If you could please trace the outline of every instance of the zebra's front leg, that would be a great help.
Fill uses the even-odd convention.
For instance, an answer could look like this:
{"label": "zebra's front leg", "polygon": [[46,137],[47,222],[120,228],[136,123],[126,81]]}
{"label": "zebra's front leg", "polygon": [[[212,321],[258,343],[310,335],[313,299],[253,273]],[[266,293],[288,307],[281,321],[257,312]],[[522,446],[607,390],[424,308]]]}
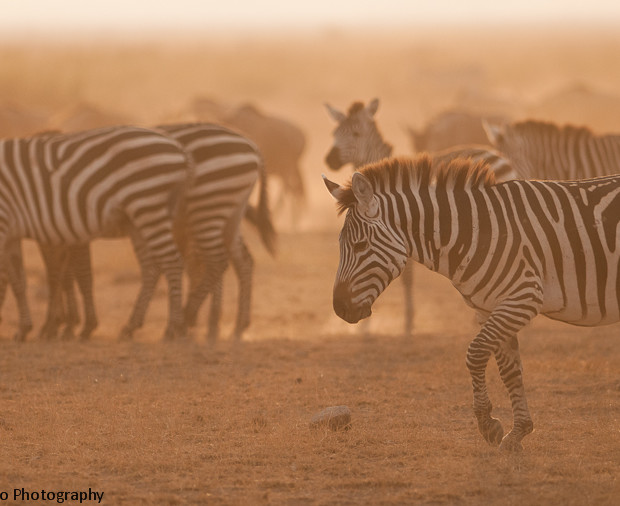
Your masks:
{"label": "zebra's front leg", "polygon": [[[468,348],[467,363],[471,375],[474,394],[474,412],[477,418],[479,430],[487,442],[494,445],[501,445],[502,449],[513,451],[520,450],[523,437],[533,431],[533,424],[528,409],[523,386],[520,355],[518,349],[517,332],[527,324],[537,314],[542,302],[542,291],[538,289],[527,296],[520,292],[514,301],[508,300],[493,310],[482,326],[481,330]],[[491,354],[495,356],[502,380],[508,390],[513,410],[513,428],[504,438],[502,424],[491,416],[492,405],[488,397],[485,379],[485,369]],[[534,283],[530,275],[528,282],[530,292]]]}
{"label": "zebra's front leg", "polygon": [[501,341],[499,346],[495,352],[496,359],[501,378],[510,396],[513,414],[513,428],[503,439],[500,445],[500,449],[511,451],[518,451],[522,449],[521,440],[533,431],[533,423],[529,411],[525,394],[522,377],[522,365],[519,350],[518,340],[515,334],[506,339]]}
{"label": "zebra's front leg", "polygon": [[500,444],[504,434],[502,425],[499,420],[491,417],[492,405],[488,396],[486,381],[486,368],[495,345],[492,337],[484,334],[484,326],[481,331],[469,346],[467,353],[466,363],[471,375],[472,381],[474,399],[473,400],[473,407],[474,413],[477,419],[479,431],[488,443],[496,446]]}

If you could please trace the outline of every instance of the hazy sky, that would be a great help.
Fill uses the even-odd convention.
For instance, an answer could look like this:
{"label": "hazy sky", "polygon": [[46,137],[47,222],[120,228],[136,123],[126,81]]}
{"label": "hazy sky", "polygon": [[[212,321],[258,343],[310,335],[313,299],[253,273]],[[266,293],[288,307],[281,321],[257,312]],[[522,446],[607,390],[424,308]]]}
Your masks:
{"label": "hazy sky", "polygon": [[28,0],[0,0],[0,31],[7,33],[47,32],[64,33],[78,31],[86,32],[116,30],[126,32],[141,31],[145,29],[187,30],[222,29],[242,30],[248,27],[265,29],[301,27],[305,28],[346,27],[364,25],[377,26],[433,23],[441,21],[468,23],[495,21],[526,22],[534,21],[557,24],[579,21],[601,21],[620,24],[620,0],[520,0],[516,1],[498,0],[319,0],[302,1],[294,0]]}

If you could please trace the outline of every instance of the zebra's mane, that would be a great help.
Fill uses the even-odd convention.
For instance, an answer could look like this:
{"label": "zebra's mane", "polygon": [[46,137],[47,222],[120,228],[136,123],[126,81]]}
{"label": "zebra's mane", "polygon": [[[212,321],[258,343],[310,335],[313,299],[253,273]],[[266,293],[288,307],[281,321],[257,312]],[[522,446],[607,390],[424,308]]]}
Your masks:
{"label": "zebra's mane", "polygon": [[[359,172],[369,180],[375,193],[386,193],[400,181],[402,186],[417,189],[433,186],[445,189],[449,187],[449,191],[492,186],[496,183],[495,174],[485,162],[481,161],[475,162],[467,158],[456,158],[447,162],[433,163],[433,158],[429,155],[424,153],[412,158],[399,157],[382,159],[382,161],[362,167]],[[351,179],[343,187],[337,203],[339,214],[354,206],[357,202],[352,189]]]}
{"label": "zebra's mane", "polygon": [[539,135],[543,132],[548,133],[552,133],[558,135],[569,135],[578,134],[590,136],[595,136],[591,129],[586,126],[577,126],[569,124],[560,126],[552,122],[531,119],[513,123],[512,127],[518,134]]}

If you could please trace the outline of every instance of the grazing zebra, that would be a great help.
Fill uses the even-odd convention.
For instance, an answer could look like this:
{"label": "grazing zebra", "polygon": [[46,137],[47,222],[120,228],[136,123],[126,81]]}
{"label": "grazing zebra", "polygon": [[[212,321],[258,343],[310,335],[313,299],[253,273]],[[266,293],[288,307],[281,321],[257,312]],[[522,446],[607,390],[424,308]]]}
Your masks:
{"label": "grazing zebra", "polygon": [[553,123],[531,120],[506,124],[499,124],[486,121],[484,126],[490,141],[512,164],[521,179],[546,179],[569,180],[589,178],[620,173],[620,135],[595,135],[588,128],[568,125],[561,127]]}
{"label": "grazing zebra", "polygon": [[[357,169],[366,164],[375,162],[391,156],[392,146],[384,140],[378,128],[374,117],[379,105],[378,99],[374,99],[366,106],[360,102],[355,102],[351,105],[347,115],[326,103],[326,107],[331,117],[339,123],[333,133],[334,141],[333,145],[326,158],[326,164],[333,170],[338,170],[349,162]],[[434,153],[433,157],[434,163],[444,163],[456,157],[470,158],[475,161],[484,161],[490,165],[495,174],[497,179],[504,180],[513,179],[516,175],[508,161],[499,153],[487,147],[479,146],[459,146]],[[413,268],[410,264],[401,275],[405,293],[405,334],[410,336],[413,326],[413,299],[412,294]]]}
{"label": "grazing zebra", "polygon": [[[344,187],[325,179],[326,186],[346,216],[340,236],[340,260],[333,292],[333,309],[344,320],[353,323],[370,316],[372,304],[392,280],[400,274],[410,258],[449,278],[468,304],[476,310],[482,323],[481,330],[469,346],[466,361],[472,378],[474,398],[473,406],[480,432],[488,442],[510,450],[521,449],[521,439],[533,430],[523,385],[517,333],[539,313],[571,324],[592,326],[612,323],[620,320],[620,175],[579,181],[533,181],[517,180],[495,183],[493,174],[487,166],[459,158],[442,167],[434,166],[426,154],[412,160],[393,159],[370,165],[353,174],[351,182]],[[511,400],[514,420],[512,429],[504,438],[501,423],[492,417],[485,379],[486,364],[493,354]]]}
{"label": "grazing zebra", "polygon": [[[68,135],[48,133],[24,139],[11,139],[0,141],[0,265],[6,266],[18,301],[25,301],[25,281],[16,279],[13,257],[8,264],[7,254],[23,238],[30,238],[51,248],[80,245],[98,237],[116,236],[121,223],[126,223],[141,239],[146,251],[166,276],[169,290],[169,317],[164,337],[171,338],[182,332],[182,259],[173,237],[173,216],[183,208],[185,188],[193,179],[193,163],[178,142],[154,130],[132,127],[113,127],[86,131]],[[30,329],[20,317],[20,329],[15,337],[22,341]]]}
{"label": "grazing zebra", "polygon": [[[222,276],[230,258],[239,281],[238,312],[234,335],[237,340],[249,325],[253,266],[253,260],[240,232],[240,221],[244,214],[257,226],[265,246],[273,255],[275,248],[275,234],[269,215],[266,179],[261,156],[254,144],[243,136],[219,125],[197,123],[197,124],[163,125],[156,128],[184,146],[194,163],[195,178],[186,193],[184,212],[175,220],[175,236],[181,247],[186,253],[190,285],[189,297],[185,309],[185,323],[191,326],[195,324],[198,311],[207,294],[212,293],[208,330],[208,338],[213,341],[218,335],[221,312],[221,292]],[[94,328],[92,322],[96,320],[92,291],[92,278],[89,245],[68,249],[63,253],[70,266],[64,279],[56,279],[57,286],[62,282],[67,304],[66,313],[61,307],[54,310],[44,328],[50,332],[50,337],[56,334],[60,323],[67,323],[66,336],[72,335],[72,328],[77,322],[77,310],[73,288],[73,277],[77,281],[84,300],[86,320],[81,336],[87,339]],[[142,286],[130,320],[121,333],[121,339],[131,338],[134,331],[142,326],[147,308],[161,272],[138,235],[131,234],[142,271]],[[260,184],[258,209],[247,207],[247,201],[258,179]],[[59,262],[58,257],[52,257],[50,263]]]}

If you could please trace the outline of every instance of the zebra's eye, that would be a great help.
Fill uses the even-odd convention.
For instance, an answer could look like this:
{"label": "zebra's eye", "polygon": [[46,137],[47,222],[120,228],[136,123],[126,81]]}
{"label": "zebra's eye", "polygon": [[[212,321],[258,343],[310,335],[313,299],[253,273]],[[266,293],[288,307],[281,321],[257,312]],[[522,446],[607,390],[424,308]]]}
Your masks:
{"label": "zebra's eye", "polygon": [[355,253],[360,253],[368,249],[369,247],[369,243],[367,239],[363,239],[359,241],[356,241],[353,245],[353,249]]}

